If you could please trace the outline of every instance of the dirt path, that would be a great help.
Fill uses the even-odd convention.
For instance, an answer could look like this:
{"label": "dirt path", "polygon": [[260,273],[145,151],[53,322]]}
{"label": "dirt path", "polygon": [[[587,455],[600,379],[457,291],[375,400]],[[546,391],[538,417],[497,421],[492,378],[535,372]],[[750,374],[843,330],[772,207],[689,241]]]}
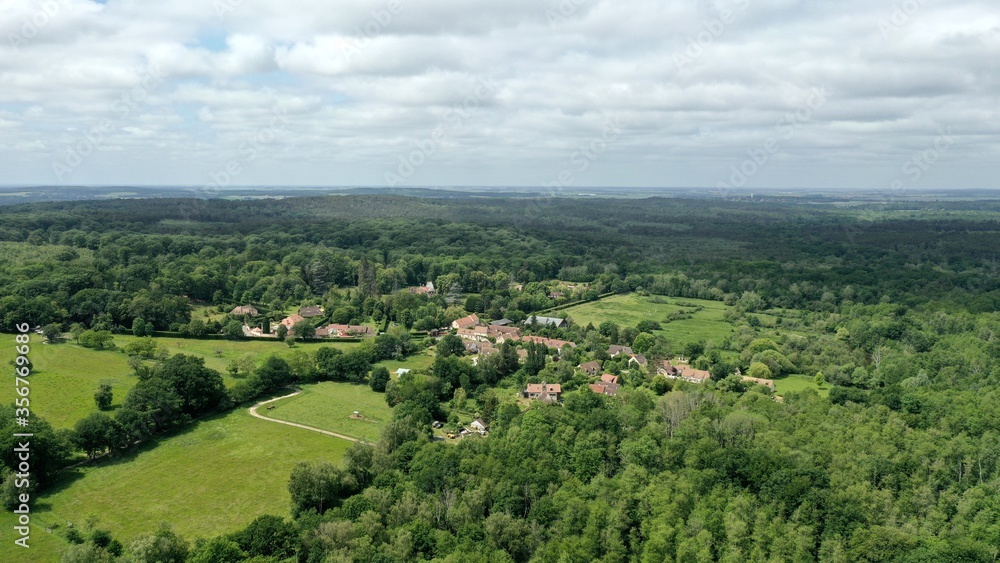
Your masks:
{"label": "dirt path", "polygon": [[254,417],[263,420],[286,425],[316,432],[353,442],[358,442],[359,440],[355,438],[306,425],[291,422],[267,417],[258,413],[257,409],[264,405],[295,396],[301,393],[301,389],[294,387],[295,391],[291,394],[259,402],[248,409],[249,414]]}

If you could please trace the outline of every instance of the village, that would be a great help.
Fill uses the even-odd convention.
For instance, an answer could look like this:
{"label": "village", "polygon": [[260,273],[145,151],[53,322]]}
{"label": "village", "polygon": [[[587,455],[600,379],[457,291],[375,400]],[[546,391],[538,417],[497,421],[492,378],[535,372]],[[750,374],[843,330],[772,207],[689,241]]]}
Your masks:
{"label": "village", "polygon": [[[498,353],[505,342],[515,346],[518,360],[522,364],[528,357],[528,344],[541,345],[546,351],[546,362],[561,361],[565,349],[577,349],[577,342],[553,337],[524,333],[532,329],[545,328],[549,334],[569,326],[566,318],[550,316],[532,315],[519,324],[506,318],[490,321],[482,319],[475,312],[454,320],[449,326],[429,331],[429,336],[438,340],[449,334],[461,339],[468,361],[476,367],[482,359]],[[679,356],[668,359],[650,359],[626,345],[610,344],[603,354],[589,354],[606,358],[626,367],[613,373],[603,368],[607,360],[593,359],[575,364],[575,372],[588,378],[587,389],[596,394],[615,397],[625,384],[622,376],[636,374],[651,378],[661,377],[668,381],[702,385],[714,378],[710,370],[693,368],[689,359]],[[320,340],[361,339],[377,336],[378,331],[370,325],[315,322],[327,317],[323,307],[308,305],[283,318],[271,327],[266,321],[260,326],[243,325],[243,335],[248,338],[307,338]],[[518,399],[526,406],[532,401],[560,405],[563,400],[563,384],[541,381],[528,383],[518,392]],[[467,427],[458,426],[452,431],[444,431],[442,422],[436,420],[433,426],[450,439],[476,434],[488,436],[489,424],[481,418],[475,418]],[[744,376],[737,367],[734,374],[724,374],[720,378],[735,375],[744,383],[764,386],[772,392],[776,389],[774,379]],[[231,309],[230,314],[235,317],[254,318],[260,313],[253,305],[243,305]],[[408,288],[410,294],[432,297],[436,294],[434,284],[430,282],[424,285]],[[554,300],[564,299],[564,292],[552,291],[547,297]],[[411,369],[399,368],[395,374],[397,378],[411,373]]]}

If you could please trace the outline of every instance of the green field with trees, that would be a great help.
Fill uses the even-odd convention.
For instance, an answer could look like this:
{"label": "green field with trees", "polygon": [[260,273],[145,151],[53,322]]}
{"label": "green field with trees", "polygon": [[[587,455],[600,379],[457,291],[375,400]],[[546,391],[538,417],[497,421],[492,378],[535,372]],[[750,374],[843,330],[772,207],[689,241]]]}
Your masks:
{"label": "green field with trees", "polygon": [[[294,422],[335,432],[348,436],[373,442],[377,441],[386,423],[391,419],[392,413],[391,409],[386,403],[384,395],[372,391],[368,385],[339,382],[324,382],[303,386],[300,395],[276,402],[271,410],[260,409],[260,413],[269,417]],[[354,411],[358,411],[363,418],[359,419],[350,418]]]}
{"label": "green field with trees", "polygon": [[[42,344],[42,336],[36,336],[31,345],[31,358],[33,366],[31,398],[34,402],[34,411],[58,428],[72,428],[75,423],[97,409],[93,395],[102,383],[110,384],[113,391],[113,407],[116,408],[122,404],[127,393],[135,384],[135,378],[131,376],[126,355],[110,350],[91,350],[70,343],[52,344]],[[13,346],[0,348],[0,362],[8,366],[15,356]],[[15,390],[12,384],[2,390],[3,401],[10,402],[14,400]],[[12,342],[14,335],[2,335]]]}
{"label": "green field with trees", "polygon": [[[375,193],[262,201],[160,199],[33,203],[4,207],[0,226],[0,328],[9,332],[26,322],[63,343],[34,343],[28,357],[2,352],[15,369],[37,368],[28,425],[15,424],[18,405],[0,404],[1,496],[8,507],[30,492],[39,517],[78,520],[96,509],[102,513],[94,529],[54,529],[66,542],[65,561],[419,561],[995,561],[1000,551],[1000,395],[1000,201],[948,199],[842,204],[820,196],[749,202],[723,199],[508,197],[426,191],[422,197]],[[307,390],[267,411],[335,431],[349,409],[377,418],[360,445],[248,417],[247,406],[286,393],[291,385]],[[450,325],[474,313],[484,323],[506,318],[532,341],[479,336],[475,351]],[[33,432],[33,484],[18,484],[12,437],[15,431]],[[243,339],[243,326],[268,330],[304,306],[320,312],[269,341]],[[315,330],[330,324],[370,327],[373,335],[347,343],[315,338]],[[440,440],[475,417],[489,425],[486,438]],[[545,314],[573,319],[566,328],[522,322]],[[135,544],[135,535],[154,531],[163,519],[184,538],[162,531]],[[744,381],[737,373],[776,381],[776,391]],[[553,405],[521,396],[529,384]],[[604,373],[617,377],[616,388],[594,383]],[[628,346],[644,358],[612,353],[612,346]],[[228,313],[251,304],[259,315]]]}
{"label": "green field with trees", "polygon": [[733,326],[724,319],[724,312],[731,308],[720,302],[695,299],[674,299],[660,296],[631,294],[616,295],[593,302],[570,307],[552,314],[568,316],[581,325],[593,324],[597,326],[607,321],[627,326],[635,326],[644,321],[657,321],[662,328],[652,331],[680,349],[687,344],[702,341],[719,344],[733,333]]}
{"label": "green field with trees", "polygon": [[[337,464],[350,443],[336,438],[253,418],[241,409],[225,415],[206,418],[115,459],[70,471],[53,484],[49,494],[35,506],[35,533],[41,536],[47,526],[59,534],[66,533],[70,523],[77,529],[84,530],[90,517],[96,517],[95,528],[106,530],[125,545],[141,536],[155,532],[161,523],[169,523],[175,531],[192,541],[198,537],[211,537],[240,529],[262,514],[289,515],[291,506],[287,485],[289,472],[299,460],[324,460]],[[4,542],[0,556],[5,561],[22,561],[9,542]],[[9,523],[11,514],[6,514],[4,524]]]}

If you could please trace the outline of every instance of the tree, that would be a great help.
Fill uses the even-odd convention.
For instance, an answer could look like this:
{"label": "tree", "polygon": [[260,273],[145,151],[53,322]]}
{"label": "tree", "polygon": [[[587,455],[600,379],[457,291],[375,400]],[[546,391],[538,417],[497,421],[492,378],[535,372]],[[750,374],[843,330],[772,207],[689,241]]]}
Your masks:
{"label": "tree", "polygon": [[99,410],[104,411],[110,410],[113,400],[113,393],[112,386],[108,383],[101,383],[94,395],[95,402]]}
{"label": "tree", "polygon": [[767,379],[772,378],[772,373],[767,364],[760,362],[753,362],[748,369],[748,376],[756,378]]}
{"label": "tree", "polygon": [[814,378],[814,381],[817,387],[822,387],[824,386],[826,382],[824,374],[821,372],[817,372],[817,373]]}
{"label": "tree", "polygon": [[353,477],[342,470],[326,462],[318,461],[313,463],[300,462],[293,468],[289,481],[288,487],[292,500],[292,510],[293,516],[297,516],[309,510],[314,510],[319,514],[334,506],[341,492],[349,492],[353,487]]}
{"label": "tree", "polygon": [[449,334],[441,338],[436,345],[436,353],[437,357],[460,356],[464,355],[465,351],[464,341],[456,335]]}
{"label": "tree", "polygon": [[153,325],[141,317],[138,317],[133,320],[132,327],[132,334],[139,337],[151,336],[154,328]]}
{"label": "tree", "polygon": [[237,320],[232,320],[227,322],[224,328],[224,333],[226,337],[233,340],[237,340],[243,337],[243,324]]}
{"label": "tree", "polygon": [[632,346],[634,352],[640,354],[646,354],[652,351],[656,344],[656,338],[650,333],[643,332],[636,336]]}
{"label": "tree", "polygon": [[141,535],[130,543],[126,550],[125,561],[139,563],[185,563],[189,550],[189,543],[172,530],[168,524],[162,524],[158,531],[152,534]]}
{"label": "tree", "polygon": [[275,330],[276,337],[280,340],[284,340],[288,335],[288,327],[283,324],[279,324]]}
{"label": "tree", "polygon": [[113,420],[104,413],[93,413],[87,417],[78,421],[74,428],[74,444],[88,455],[91,459],[110,448],[114,441],[115,424]]}
{"label": "tree", "polygon": [[336,360],[337,357],[343,354],[341,350],[330,347],[324,347],[317,350],[314,356],[314,361],[317,370],[321,378],[329,380],[337,378],[339,366]]}
{"label": "tree", "polygon": [[271,515],[262,515],[251,522],[245,529],[235,533],[230,536],[240,547],[244,551],[251,557],[272,558],[280,560],[294,555],[297,537],[295,524],[286,522],[282,518]]}
{"label": "tree", "polygon": [[58,343],[62,341],[62,326],[55,323],[46,324],[42,329],[43,335],[49,343]]}
{"label": "tree", "polygon": [[294,324],[291,332],[298,338],[301,340],[307,340],[315,337],[316,332],[316,328],[313,322],[307,319],[304,319]]}
{"label": "tree", "polygon": [[636,329],[640,332],[652,333],[653,331],[662,329],[659,322],[651,320],[644,320],[637,323]]}
{"label": "tree", "polygon": [[154,369],[152,377],[167,381],[181,399],[182,403],[181,408],[184,413],[194,416],[205,413],[217,407],[227,396],[226,389],[221,374],[212,369],[205,367],[205,360],[201,357],[178,354],[169,358]]}
{"label": "tree", "polygon": [[182,409],[183,401],[171,383],[162,378],[151,376],[140,381],[129,391],[121,409],[134,411],[145,416],[154,429],[158,431],[180,422],[184,419]]}
{"label": "tree", "polygon": [[237,543],[226,537],[218,537],[207,541],[197,544],[187,560],[188,563],[240,563],[244,561],[248,558],[247,554],[241,549]]}
{"label": "tree", "polygon": [[292,381],[292,375],[290,366],[285,360],[279,357],[273,355],[268,357],[256,371],[255,376],[256,383],[260,393],[271,391],[289,385]]}
{"label": "tree", "polygon": [[81,346],[92,348],[114,348],[113,336],[109,330],[89,330],[80,334],[78,341]]}
{"label": "tree", "polygon": [[296,340],[295,336],[294,336],[290,334],[284,338],[284,342],[289,348],[293,348],[295,346]]}
{"label": "tree", "polygon": [[378,392],[385,392],[386,386],[391,377],[389,372],[384,366],[377,366],[372,372],[369,381],[369,385],[372,390]]}
{"label": "tree", "polygon": [[523,367],[526,374],[530,377],[538,374],[545,366],[548,350],[546,346],[542,344],[533,342],[529,342],[527,346],[527,355]]}
{"label": "tree", "polygon": [[371,365],[366,354],[361,350],[353,350],[334,359],[336,375],[333,379],[339,379],[357,383],[363,382],[367,378]]}
{"label": "tree", "polygon": [[244,378],[252,375],[256,367],[252,354],[247,354],[231,361],[227,367],[227,370],[232,378]]}
{"label": "tree", "polygon": [[609,339],[612,344],[619,344],[619,326],[615,323],[611,321],[604,321],[599,325],[598,330],[599,334]]}

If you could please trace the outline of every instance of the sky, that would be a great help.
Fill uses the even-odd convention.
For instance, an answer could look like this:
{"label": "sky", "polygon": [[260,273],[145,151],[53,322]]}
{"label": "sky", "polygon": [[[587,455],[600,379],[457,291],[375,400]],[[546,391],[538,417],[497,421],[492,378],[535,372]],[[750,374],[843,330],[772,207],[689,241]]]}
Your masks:
{"label": "sky", "polygon": [[108,0],[0,0],[0,185],[189,185],[212,191],[234,186],[541,186],[570,191],[588,186],[742,188],[848,188],[893,190],[1000,188],[1000,13],[994,0]]}

